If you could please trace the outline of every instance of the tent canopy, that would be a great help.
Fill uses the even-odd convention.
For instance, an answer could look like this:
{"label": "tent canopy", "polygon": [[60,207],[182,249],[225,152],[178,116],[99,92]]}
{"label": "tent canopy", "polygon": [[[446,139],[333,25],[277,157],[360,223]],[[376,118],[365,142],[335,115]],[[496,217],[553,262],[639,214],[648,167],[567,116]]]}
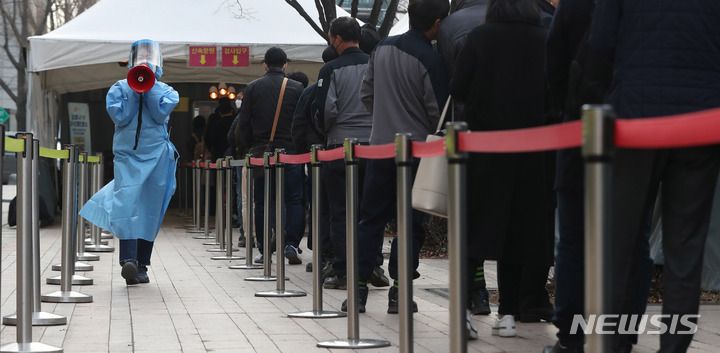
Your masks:
{"label": "tent canopy", "polygon": [[[29,72],[46,72],[41,81],[44,89],[61,93],[109,87],[128,70],[117,63],[127,60],[131,43],[147,37],[160,43],[165,63],[163,82],[218,82],[245,83],[264,74],[259,64],[266,50],[274,46],[283,48],[291,61],[289,70],[301,70],[314,77],[322,64],[321,55],[327,43],[296,11],[283,0],[152,0],[102,0],[64,25],[46,35],[29,37]],[[250,67],[230,68],[187,67],[189,45],[218,46],[249,46],[251,62]],[[313,0],[297,0],[317,23],[317,11]],[[345,11],[337,7],[338,16],[348,15]]]}

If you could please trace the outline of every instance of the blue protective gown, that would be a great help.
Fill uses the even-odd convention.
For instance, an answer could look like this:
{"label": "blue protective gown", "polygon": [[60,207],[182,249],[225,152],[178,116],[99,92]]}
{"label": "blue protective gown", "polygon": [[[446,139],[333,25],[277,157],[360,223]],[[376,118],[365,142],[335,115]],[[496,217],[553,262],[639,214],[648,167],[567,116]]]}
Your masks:
{"label": "blue protective gown", "polygon": [[175,175],[177,163],[177,150],[170,141],[167,126],[169,115],[179,100],[179,94],[167,84],[157,81],[151,90],[143,94],[143,116],[137,149],[133,150],[138,119],[139,94],[130,89],[126,80],[120,80],[111,87],[106,98],[106,109],[115,125],[115,131],[113,140],[114,164],[114,179],[93,195],[79,212],[82,217],[101,228],[108,230],[120,239],[142,239],[153,242],[159,231],[166,210],[176,187]]}

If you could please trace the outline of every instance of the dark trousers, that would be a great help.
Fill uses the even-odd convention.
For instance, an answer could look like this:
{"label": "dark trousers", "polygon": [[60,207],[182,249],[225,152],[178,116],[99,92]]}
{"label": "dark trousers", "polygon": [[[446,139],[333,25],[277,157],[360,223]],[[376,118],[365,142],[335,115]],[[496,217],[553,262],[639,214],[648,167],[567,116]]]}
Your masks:
{"label": "dark trousers", "polygon": [[498,313],[502,315],[517,315],[527,309],[548,306],[548,295],[545,286],[547,279],[549,266],[529,265],[506,263],[501,260],[497,264],[498,277],[499,305]]}
{"label": "dark trousers", "polygon": [[149,266],[153,246],[154,242],[147,241],[142,239],[130,239],[124,240],[120,239],[119,256],[121,265],[125,262],[135,260],[142,265]]}
{"label": "dark trousers", "polygon": [[[647,247],[647,237],[643,236],[653,200],[661,187],[661,204],[663,235],[663,248],[665,259],[663,278],[663,314],[697,314],[699,310],[699,297],[703,257],[715,187],[720,167],[720,149],[716,146],[660,150],[617,150],[613,163],[613,185],[612,198],[613,284],[611,302],[611,313],[627,314],[637,310],[637,302],[632,299],[638,286],[647,286],[647,281],[637,279],[646,263],[642,250]],[[660,352],[685,352],[692,339],[692,335],[666,333],[660,336]],[[636,335],[618,335],[613,336],[613,351],[624,351],[637,339]],[[670,318],[662,320],[670,327]]]}
{"label": "dark trousers", "polygon": [[[357,234],[359,262],[359,280],[364,282],[368,281],[378,261],[377,256],[378,248],[382,246],[386,223],[396,216],[397,203],[396,190],[396,165],[393,159],[367,160],[362,201],[359,212],[359,221]],[[425,239],[425,232],[421,224],[426,214],[416,210],[412,210],[413,267],[416,271],[419,264],[419,253]],[[388,269],[391,278],[398,279],[397,251],[397,239],[394,238],[391,247],[391,251]],[[415,160],[413,167],[413,181],[417,170],[419,161]]]}
{"label": "dark trousers", "polygon": [[[322,168],[323,182],[327,197],[329,214],[330,236],[334,251],[334,257],[333,268],[336,274],[339,278],[346,275],[346,196],[346,168],[344,160],[335,160],[324,163]],[[360,159],[357,164],[358,172],[358,205],[362,205],[362,199],[364,184],[364,179],[366,160]],[[329,145],[328,149],[335,148]]]}
{"label": "dark trousers", "polygon": [[[285,224],[285,245],[291,245],[297,248],[304,234],[304,230],[302,220],[304,216],[304,210],[302,204],[302,178],[301,169],[302,165],[288,164],[284,166],[285,170],[284,182]],[[264,176],[260,173],[254,173],[254,190],[253,194],[254,204],[256,237],[258,242],[258,248],[262,254],[263,249],[264,235]],[[270,178],[270,220],[271,228],[274,232],[275,226],[275,177],[274,170],[270,169],[271,173]],[[282,235],[275,235],[278,237]]]}

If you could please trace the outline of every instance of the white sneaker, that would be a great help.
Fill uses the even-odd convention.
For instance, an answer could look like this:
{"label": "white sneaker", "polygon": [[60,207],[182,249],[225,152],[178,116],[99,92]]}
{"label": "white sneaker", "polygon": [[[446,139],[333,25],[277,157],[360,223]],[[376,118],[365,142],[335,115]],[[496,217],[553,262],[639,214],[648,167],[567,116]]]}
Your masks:
{"label": "white sneaker", "polygon": [[468,337],[468,340],[477,340],[478,338],[478,331],[473,322],[471,313],[469,312],[470,311],[466,312],[466,325]]}
{"label": "white sneaker", "polygon": [[496,335],[502,337],[513,337],[517,335],[515,321],[512,315],[504,315],[501,319],[497,317],[492,327],[492,335]]}

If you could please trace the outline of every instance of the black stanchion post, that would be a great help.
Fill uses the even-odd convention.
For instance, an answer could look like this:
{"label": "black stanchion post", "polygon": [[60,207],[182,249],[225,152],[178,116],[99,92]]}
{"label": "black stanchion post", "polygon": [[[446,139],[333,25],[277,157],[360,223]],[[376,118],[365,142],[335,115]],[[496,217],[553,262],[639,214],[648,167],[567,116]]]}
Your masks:
{"label": "black stanchion post", "polygon": [[271,276],[271,235],[270,213],[275,210],[270,210],[271,180],[272,167],[270,161],[271,152],[265,152],[263,156],[264,180],[264,186],[263,203],[264,207],[263,220],[264,227],[263,242],[263,276],[255,276],[246,278],[245,281],[276,281],[276,276]]}
{"label": "black stanchion post", "polygon": [[397,180],[397,230],[399,290],[398,294],[399,316],[399,345],[401,353],[413,353],[413,309],[412,304],[413,288],[412,284],[414,267],[412,268],[413,261],[412,216],[411,194],[412,182],[412,171],[413,161],[410,134],[397,134],[395,139]]}
{"label": "black stanchion post", "polygon": [[[291,297],[306,296],[307,292],[301,291],[285,290],[285,266],[284,253],[285,241],[284,220],[285,208],[284,204],[285,192],[285,187],[284,183],[285,177],[285,163],[280,163],[280,155],[285,153],[284,149],[276,149],[275,154],[275,195],[276,235],[276,291],[266,291],[256,292],[254,296],[261,297]],[[265,247],[270,246],[266,242]]]}
{"label": "black stanchion post", "polygon": [[[584,105],[583,110],[583,140],[582,153],[585,163],[585,316],[608,314],[610,292],[610,249],[609,245],[611,217],[610,211],[612,159],[614,121],[611,116],[611,107],[607,105]],[[609,335],[600,335],[596,333],[588,333],[586,337],[586,347],[588,352],[597,353],[604,353],[611,352],[611,346],[608,340]]]}
{"label": "black stanchion post", "polygon": [[381,340],[367,339],[360,338],[359,329],[359,308],[358,304],[359,292],[358,284],[357,241],[356,237],[358,212],[358,168],[354,148],[357,144],[357,138],[347,138],[344,142],[344,149],[346,169],[346,235],[347,297],[348,339],[337,339],[318,342],[316,346],[326,348],[344,348],[348,349],[377,348],[390,346],[390,342]]}
{"label": "black stanchion post", "polygon": [[253,262],[253,253],[252,248],[254,228],[254,216],[253,207],[254,203],[253,194],[254,189],[253,182],[253,167],[251,163],[251,155],[247,154],[245,158],[245,166],[246,170],[245,183],[245,189],[247,216],[243,220],[243,224],[246,236],[246,264],[229,266],[230,269],[262,269],[263,265],[255,264]]}
{"label": "black stanchion post", "polygon": [[321,259],[320,228],[324,226],[320,222],[320,204],[322,201],[320,197],[321,179],[321,170],[322,164],[318,158],[318,151],[322,149],[322,145],[311,145],[311,193],[312,191],[311,204],[312,244],[313,254],[312,260],[313,274],[313,310],[289,314],[288,317],[305,318],[328,318],[345,317],[346,313],[335,311],[323,311],[323,296]]}
{"label": "black stanchion post", "polygon": [[446,124],[446,149],[448,160],[448,244],[449,270],[450,321],[449,325],[450,353],[467,353],[466,307],[467,303],[467,287],[466,280],[467,276],[466,231],[466,179],[467,153],[460,151],[458,143],[458,134],[467,130],[466,122],[454,122]]}

